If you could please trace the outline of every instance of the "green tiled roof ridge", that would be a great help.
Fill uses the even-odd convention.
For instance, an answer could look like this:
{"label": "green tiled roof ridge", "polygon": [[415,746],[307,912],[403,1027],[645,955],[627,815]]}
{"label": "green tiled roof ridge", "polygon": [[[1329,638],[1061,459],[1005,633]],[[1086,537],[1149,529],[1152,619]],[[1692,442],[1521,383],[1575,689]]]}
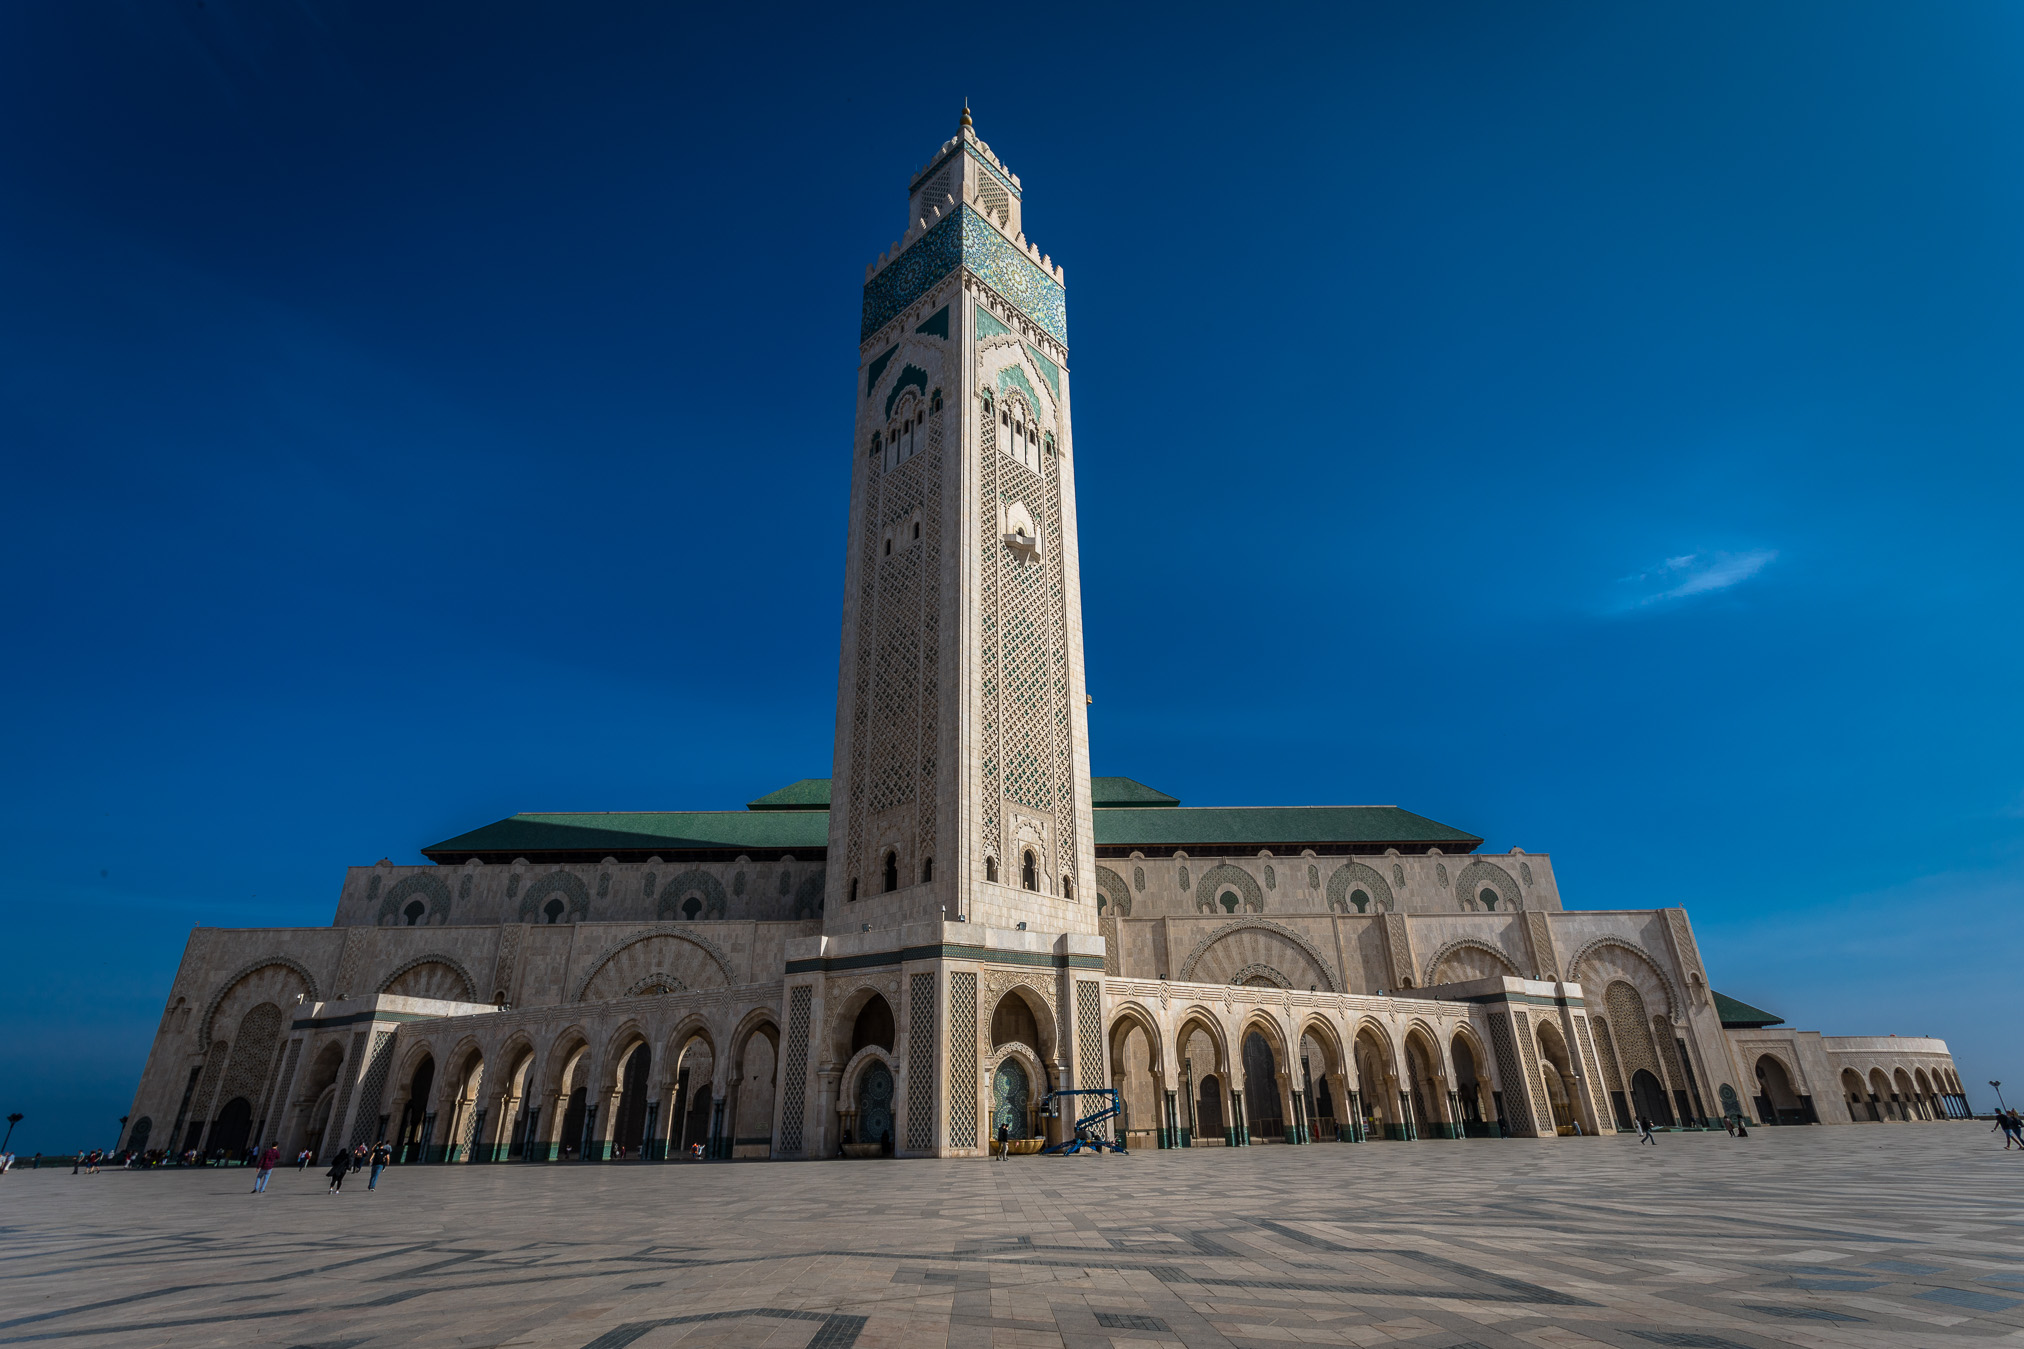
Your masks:
{"label": "green tiled roof ridge", "polygon": [[1113,776],[1091,776],[1091,804],[1095,808],[1171,808],[1180,806],[1179,799],[1130,778]]}
{"label": "green tiled roof ridge", "polygon": [[1784,1024],[1784,1019],[1776,1014],[1743,1002],[1720,992],[1711,990],[1720,1022],[1726,1028],[1756,1028]]}
{"label": "green tiled roof ridge", "polygon": [[831,778],[804,778],[747,803],[746,809],[751,811],[828,809],[831,803]]}

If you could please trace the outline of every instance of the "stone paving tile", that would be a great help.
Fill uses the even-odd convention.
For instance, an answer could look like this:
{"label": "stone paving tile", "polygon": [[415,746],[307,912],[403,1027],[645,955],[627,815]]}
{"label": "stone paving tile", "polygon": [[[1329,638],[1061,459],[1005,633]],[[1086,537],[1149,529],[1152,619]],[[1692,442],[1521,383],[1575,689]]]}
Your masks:
{"label": "stone paving tile", "polygon": [[866,1162],[401,1168],[332,1198],[319,1175],[283,1171],[260,1197],[243,1171],[124,1173],[15,1172],[0,1179],[0,1346],[23,1344],[613,1349],[1281,1349],[1308,1345],[1499,1349],[1929,1345],[2023,1338],[2024,1246],[2007,1168],[1981,1132],[1934,1125],[1762,1130],[1745,1142],[1720,1135],[1664,1135],[1657,1150],[1620,1139],[1328,1145],[973,1162]]}

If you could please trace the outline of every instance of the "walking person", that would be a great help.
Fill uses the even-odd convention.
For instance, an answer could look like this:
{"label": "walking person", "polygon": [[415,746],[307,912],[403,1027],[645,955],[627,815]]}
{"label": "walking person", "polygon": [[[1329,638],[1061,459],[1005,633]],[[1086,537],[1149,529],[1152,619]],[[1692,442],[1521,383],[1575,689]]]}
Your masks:
{"label": "walking person", "polygon": [[361,1143],[354,1146],[351,1152],[351,1170],[355,1173],[364,1168],[368,1154],[365,1144]]}
{"label": "walking person", "polygon": [[1637,1120],[1641,1144],[1646,1143],[1656,1146],[1656,1141],[1653,1134],[1651,1120],[1645,1116],[1639,1116]]}
{"label": "walking person", "polygon": [[375,1145],[370,1155],[371,1172],[368,1187],[369,1191],[376,1190],[377,1182],[383,1170],[392,1162],[392,1149],[386,1139],[381,1139]]}
{"label": "walking person", "polygon": [[354,1158],[349,1151],[339,1150],[327,1172],[330,1183],[327,1194],[340,1194],[344,1179],[353,1169]]}
{"label": "walking person", "polygon": [[265,1193],[272,1172],[281,1160],[278,1147],[270,1146],[258,1157],[256,1178],[252,1189],[252,1193]]}
{"label": "walking person", "polygon": [[1009,1123],[1001,1122],[998,1127],[997,1132],[998,1151],[996,1159],[1001,1160],[1006,1156],[1009,1150]]}
{"label": "walking person", "polygon": [[311,1152],[305,1147],[299,1154],[297,1159],[298,1171],[305,1171],[311,1159]]}

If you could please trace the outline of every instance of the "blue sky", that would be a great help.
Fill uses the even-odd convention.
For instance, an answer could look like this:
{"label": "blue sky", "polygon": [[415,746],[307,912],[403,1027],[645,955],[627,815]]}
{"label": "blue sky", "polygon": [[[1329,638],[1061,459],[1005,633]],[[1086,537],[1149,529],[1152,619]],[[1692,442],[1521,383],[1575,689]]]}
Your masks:
{"label": "blue sky", "polygon": [[2007,1016],[2024,947],[2024,659],[2018,410],[2024,403],[2024,15],[2006,5],[1420,5],[936,12],[541,5],[47,0],[0,12],[0,442],[12,508],[0,541],[6,942],[0,944],[0,1109],[25,1111],[17,1151],[112,1142],[189,927],[328,923],[344,865],[393,857],[518,809],[725,807],[829,767],[857,313],[863,267],[902,229],[906,177],[953,130],[961,98],[1027,189],[1027,231],[1068,273],[1094,764],[1203,804],[1390,802],[1553,857],[1569,907],[1688,906],[1717,986],[1813,1029],[1946,1036],[1969,1082],[2024,1076]]}

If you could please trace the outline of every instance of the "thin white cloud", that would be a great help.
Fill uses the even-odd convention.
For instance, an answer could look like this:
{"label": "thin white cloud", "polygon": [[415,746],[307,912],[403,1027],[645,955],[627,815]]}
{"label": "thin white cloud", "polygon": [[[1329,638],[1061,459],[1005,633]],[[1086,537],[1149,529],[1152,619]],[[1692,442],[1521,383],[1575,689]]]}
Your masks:
{"label": "thin white cloud", "polygon": [[1670,557],[1640,573],[1622,578],[1619,583],[1638,592],[1625,597],[1616,608],[1617,613],[1727,590],[1754,577],[1779,556],[1776,549],[1757,549],[1739,553],[1719,552],[1688,554]]}

